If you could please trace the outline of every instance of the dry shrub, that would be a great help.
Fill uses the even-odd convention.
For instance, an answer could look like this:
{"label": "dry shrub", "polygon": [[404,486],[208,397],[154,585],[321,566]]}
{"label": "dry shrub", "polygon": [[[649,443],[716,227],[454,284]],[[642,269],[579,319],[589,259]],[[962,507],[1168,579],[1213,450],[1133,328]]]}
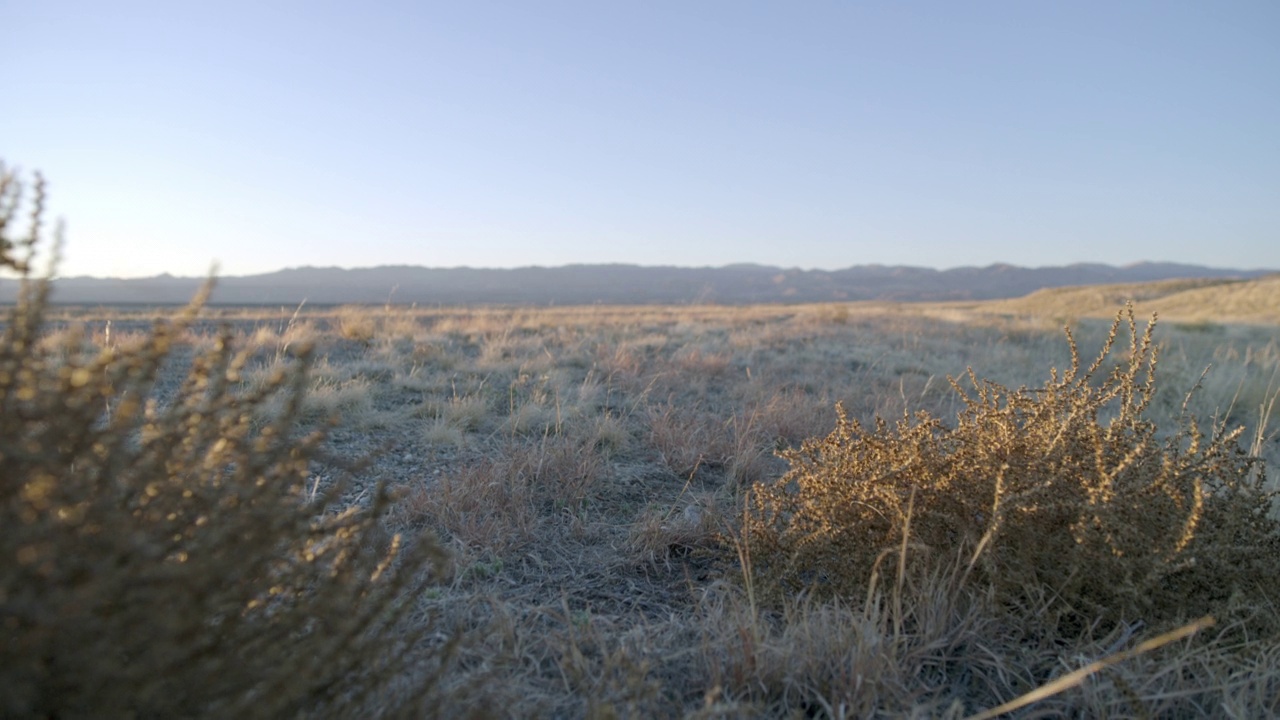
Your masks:
{"label": "dry shrub", "polygon": [[[836,430],[783,455],[793,466],[777,483],[757,485],[743,525],[756,575],[775,596],[806,590],[855,599],[865,594],[875,575],[893,575],[892,551],[906,539],[916,569],[950,565],[1004,606],[1042,615],[1043,626],[1066,634],[1130,619],[1161,627],[1183,617],[1263,607],[1280,592],[1280,525],[1268,516],[1274,494],[1264,489],[1260,460],[1247,456],[1236,443],[1239,433],[1216,426],[1206,435],[1184,410],[1174,431],[1165,433],[1143,415],[1154,393],[1157,349],[1151,341],[1155,318],[1140,335],[1131,307],[1118,315],[1099,357],[1083,373],[1074,338],[1067,332],[1073,364],[1061,377],[1055,369],[1043,388],[1012,390],[970,374],[972,395],[951,380],[965,404],[953,428],[924,412],[867,430],[841,412]],[[1117,362],[1110,356],[1125,318],[1131,341]],[[1258,612],[1270,624],[1275,612]]]}
{"label": "dry shrub", "polygon": [[[378,548],[379,521],[390,501],[382,491],[367,509],[338,507],[339,486],[313,497],[305,486],[308,464],[319,457],[322,434],[298,437],[294,429],[307,384],[305,357],[250,394],[232,390],[250,352],[232,353],[229,332],[192,363],[176,396],[161,407],[153,400],[155,385],[176,339],[199,310],[200,297],[172,322],[159,321],[143,343],[131,349],[90,349],[72,333],[59,348],[41,344],[51,283],[30,278],[30,257],[39,239],[43,189],[36,184],[34,221],[28,238],[16,244],[6,236],[17,209],[16,178],[0,171],[0,265],[21,275],[23,291],[8,316],[0,353],[0,682],[0,715],[7,717],[275,717],[390,712],[384,693],[403,672],[410,647],[430,623],[411,633],[405,623],[415,593],[432,578],[428,569],[439,557],[438,546],[425,537],[405,548],[398,537]],[[280,412],[264,424],[256,410],[276,398],[283,398]],[[407,703],[424,696],[430,683],[398,695]],[[8,254],[12,248],[27,248],[25,260]]]}

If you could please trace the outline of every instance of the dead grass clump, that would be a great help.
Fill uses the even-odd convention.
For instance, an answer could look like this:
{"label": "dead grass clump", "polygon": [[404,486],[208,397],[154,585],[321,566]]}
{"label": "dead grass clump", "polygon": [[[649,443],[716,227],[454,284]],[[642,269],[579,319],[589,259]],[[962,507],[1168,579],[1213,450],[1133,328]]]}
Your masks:
{"label": "dead grass clump", "polygon": [[468,551],[478,550],[499,557],[511,557],[534,544],[547,520],[563,514],[571,516],[592,501],[596,488],[605,472],[604,461],[599,451],[588,443],[562,436],[547,435],[536,442],[513,440],[487,458],[421,481],[396,509],[398,521],[411,525],[426,524]]}
{"label": "dead grass clump", "polygon": [[624,419],[605,411],[588,422],[588,436],[594,445],[607,455],[624,452],[631,443],[632,438]]}
{"label": "dead grass clump", "polygon": [[830,429],[834,420],[834,413],[831,409],[831,403],[823,397],[812,395],[796,389],[771,392],[767,400],[753,408],[758,415],[757,423],[765,437],[782,447],[794,445]]}
{"label": "dead grass clump", "polygon": [[777,612],[759,613],[733,594],[703,599],[699,671],[706,674],[704,684],[718,692],[720,704],[743,709],[741,716],[851,718],[876,717],[965,717],[964,699],[1008,696],[1035,686],[1033,672],[993,653],[1007,634],[993,619],[945,588],[937,576],[918,587],[905,588],[911,603],[893,603],[890,597],[877,594],[875,602],[855,606],[838,600],[819,602],[809,599],[785,601]]}
{"label": "dead grass clump", "polygon": [[345,339],[366,344],[370,343],[378,336],[380,323],[376,311],[369,308],[358,306],[345,306],[338,309],[335,320],[337,324],[339,335]]}
{"label": "dead grass clump", "polygon": [[1028,632],[1032,625],[990,612],[981,587],[956,583],[963,578],[954,568],[914,575],[902,584],[880,584],[859,602],[792,597],[761,613],[742,592],[725,592],[712,584],[701,598],[695,639],[681,638],[674,645],[699,648],[698,664],[683,670],[709,691],[707,704],[723,714],[706,716],[859,718],[864,717],[961,718],[993,717],[1274,717],[1280,705],[1275,691],[1279,657],[1271,640],[1254,641],[1242,648],[1237,628],[1213,628],[1207,619],[1139,643],[1140,623],[1119,625],[1091,636],[1045,638]]}
{"label": "dead grass clump", "polygon": [[[43,187],[37,180],[31,232],[18,242],[7,236],[18,205],[17,180],[0,167],[0,266],[20,274],[23,290],[7,317],[0,354],[0,632],[0,714],[6,717],[284,717],[312,714],[355,716],[396,710],[385,705],[385,691],[404,670],[409,648],[428,631],[429,621],[406,628],[411,599],[433,577],[428,569],[440,555],[429,539],[377,548],[378,524],[390,501],[383,492],[365,510],[336,506],[341,487],[314,497],[303,487],[309,463],[319,459],[321,434],[298,437],[294,429],[307,384],[305,356],[253,393],[233,391],[250,351],[232,353],[229,331],[193,362],[176,397],[161,408],[150,400],[159,371],[208,291],[171,322],[160,321],[135,348],[88,349],[72,335],[60,348],[42,344],[50,281],[30,278],[30,259],[40,238]],[[268,423],[258,422],[257,407],[283,397],[282,411]],[[429,681],[399,699],[412,704],[431,690]]]}
{"label": "dead grass clump", "polygon": [[675,353],[671,360],[671,365],[678,373],[680,377],[686,381],[691,377],[716,377],[726,372],[730,366],[731,357],[726,353],[709,352],[696,347],[685,347]]}
{"label": "dead grass clump", "polygon": [[654,504],[642,511],[628,533],[626,548],[635,560],[642,564],[671,568],[673,559],[685,557],[695,552],[712,550],[720,546],[722,530],[722,513],[719,500],[715,495],[703,492],[681,495],[674,504]]}
{"label": "dead grass clump", "polygon": [[[1157,350],[1150,339],[1155,319],[1139,334],[1131,308],[1117,316],[1099,357],[1084,371],[1069,331],[1072,365],[1061,377],[1055,369],[1042,389],[1010,389],[970,374],[972,395],[952,381],[965,404],[953,428],[924,413],[867,430],[841,413],[836,430],[784,454],[793,468],[776,483],[758,485],[744,523],[755,574],[777,596],[804,590],[860,598],[877,575],[894,575],[887,553],[903,542],[909,543],[914,566],[958,564],[967,579],[986,589],[1004,606],[1042,613],[1040,621],[1053,632],[1071,633],[1128,620],[1162,627],[1185,617],[1262,607],[1280,591],[1280,524],[1268,516],[1274,494],[1263,487],[1264,475],[1236,443],[1240,433],[1217,425],[1206,435],[1185,412],[1178,427],[1165,434],[1143,415],[1154,393]],[[1125,317],[1131,341],[1108,373],[1104,370]],[[1274,625],[1274,612],[1263,612],[1260,619]]]}
{"label": "dead grass clump", "polygon": [[501,556],[516,552],[532,543],[540,520],[530,479],[506,461],[486,460],[424,482],[413,489],[397,509],[401,521],[416,525],[424,520],[448,539],[466,548],[484,551]]}
{"label": "dead grass clump", "polygon": [[677,404],[673,399],[664,404],[648,406],[649,443],[660,453],[661,463],[675,475],[684,478],[691,476],[702,466],[723,467],[734,458],[735,445],[731,424],[710,412],[694,406]]}

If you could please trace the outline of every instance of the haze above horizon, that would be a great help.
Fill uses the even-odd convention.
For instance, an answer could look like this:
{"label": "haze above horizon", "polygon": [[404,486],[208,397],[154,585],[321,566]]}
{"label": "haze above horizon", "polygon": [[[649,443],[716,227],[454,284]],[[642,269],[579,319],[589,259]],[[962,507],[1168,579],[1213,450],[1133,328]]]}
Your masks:
{"label": "haze above horizon", "polygon": [[300,266],[509,267],[609,263],[711,267],[743,263],[831,270],[870,263],[935,267],[1170,262],[1248,269],[1280,266],[1280,4],[1265,1],[1217,3],[823,3],[803,6],[736,3],[451,3],[429,4],[69,2],[54,0],[0,6],[5,111],[0,114],[0,160],[48,177],[51,214],[67,218],[64,276],[202,276],[216,260],[224,275],[247,275]]}

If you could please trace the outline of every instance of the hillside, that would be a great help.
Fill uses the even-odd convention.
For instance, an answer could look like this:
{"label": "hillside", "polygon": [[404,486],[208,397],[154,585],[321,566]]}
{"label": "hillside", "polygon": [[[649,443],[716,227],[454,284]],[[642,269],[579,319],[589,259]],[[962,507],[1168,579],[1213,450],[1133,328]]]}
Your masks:
{"label": "hillside", "polygon": [[1145,283],[1112,284],[1042,289],[1024,297],[983,303],[975,308],[979,311],[1043,316],[1110,317],[1127,301],[1133,301],[1140,316],[1158,312],[1162,318],[1183,322],[1216,322],[1280,324],[1280,273],[1247,280],[1227,279],[1178,279]]}
{"label": "hillside", "polygon": [[[1250,271],[1161,263],[1142,263],[1123,267],[1095,264],[1026,268],[1004,264],[943,270],[906,266],[861,265],[839,270],[807,270],[743,264],[712,268],[617,265],[580,265],[494,269],[393,266],[353,269],[302,267],[258,275],[220,278],[213,297],[213,304],[268,304],[272,305],[374,303],[437,305],[488,304],[550,305],[605,304],[736,304],[830,302],[870,300],[904,302],[972,301],[1020,297],[1043,288],[1104,284],[1128,284],[1184,278],[1245,279],[1265,275],[1268,271]],[[170,304],[187,302],[204,278],[161,276],[133,279],[74,277],[56,280],[53,295],[54,302],[74,304]],[[15,280],[0,278],[0,302],[12,301],[18,288]]]}

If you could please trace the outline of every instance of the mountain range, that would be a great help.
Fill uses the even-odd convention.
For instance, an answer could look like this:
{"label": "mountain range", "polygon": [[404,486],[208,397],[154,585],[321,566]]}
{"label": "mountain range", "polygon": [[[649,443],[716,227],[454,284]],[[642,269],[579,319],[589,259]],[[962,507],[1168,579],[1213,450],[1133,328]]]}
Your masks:
{"label": "mountain range", "polygon": [[[211,303],[224,305],[385,303],[430,305],[487,304],[678,304],[701,303],[734,304],[852,301],[936,301],[981,300],[1018,297],[1044,288],[1189,278],[1254,278],[1272,274],[1276,270],[1238,270],[1179,264],[1146,262],[1123,266],[1090,264],[1029,268],[1003,264],[942,270],[911,266],[860,265],[838,270],[808,270],[745,264],[701,268],[612,264],[494,269],[387,266],[367,268],[299,267],[262,274],[218,278]],[[175,304],[187,302],[205,279],[164,275],[133,279],[79,277],[55,279],[52,301],[67,304]],[[20,286],[16,279],[0,278],[0,302],[13,302]]]}

